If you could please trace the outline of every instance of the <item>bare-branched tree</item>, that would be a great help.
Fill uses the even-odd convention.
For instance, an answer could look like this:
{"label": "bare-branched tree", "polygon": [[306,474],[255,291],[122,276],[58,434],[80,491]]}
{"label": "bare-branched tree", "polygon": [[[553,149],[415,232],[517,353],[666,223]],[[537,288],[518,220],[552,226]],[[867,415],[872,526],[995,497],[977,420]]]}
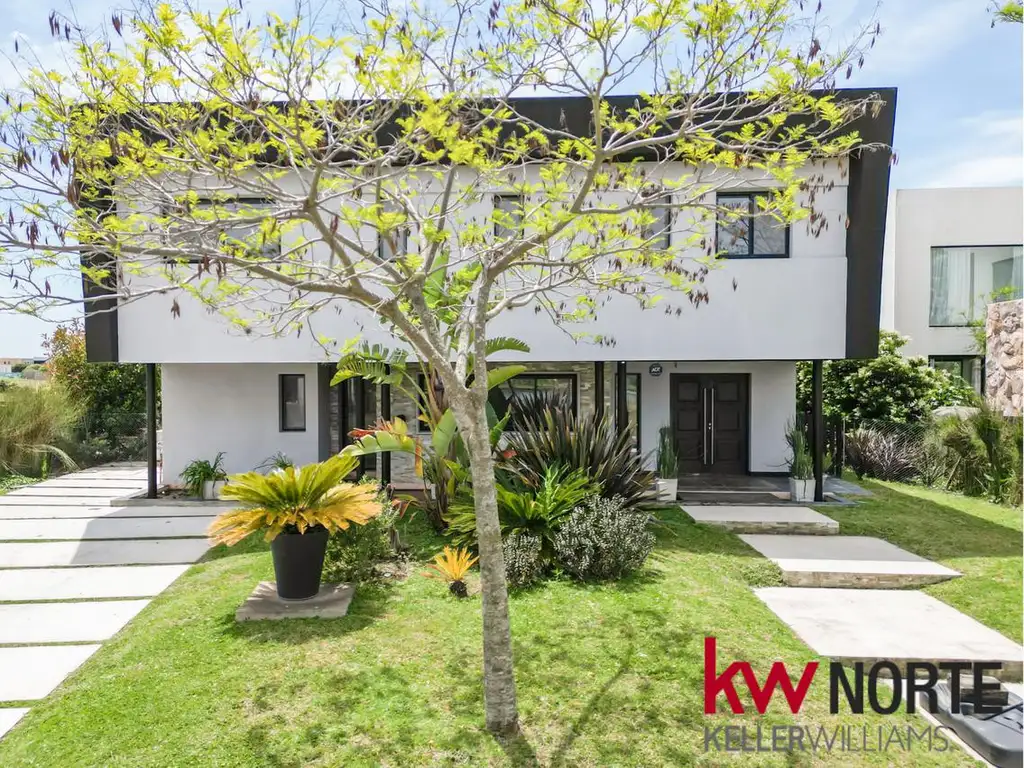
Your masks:
{"label": "bare-branched tree", "polygon": [[[673,310],[709,301],[703,278],[729,243],[714,241],[716,221],[734,233],[752,215],[787,222],[805,218],[812,230],[828,225],[813,206],[826,162],[844,164],[851,153],[885,149],[862,142],[857,128],[882,106],[873,93],[834,91],[861,63],[879,28],[866,26],[843,48],[829,52],[819,42],[820,10],[791,0],[461,0],[389,5],[388,0],[361,0],[353,17],[327,18],[334,4],[300,0],[293,18],[254,17],[237,4],[212,14],[175,1],[116,14],[103,30],[86,29],[59,15],[50,16],[51,31],[68,53],[65,68],[32,67],[31,51],[19,50],[20,86],[7,92],[0,124],[0,184],[8,207],[0,221],[1,310],[36,313],[83,299],[66,290],[68,276],[87,279],[86,313],[138,301],[159,302],[172,314],[212,310],[245,333],[297,333],[337,306],[357,307],[439,375],[470,457],[481,567],[486,724],[497,733],[518,728],[507,595],[486,412],[490,323],[507,312],[542,312],[581,335],[606,301],[632,300]],[[771,189],[754,211],[718,205],[716,191],[743,183]],[[335,356],[352,350],[354,340],[317,338]]]}

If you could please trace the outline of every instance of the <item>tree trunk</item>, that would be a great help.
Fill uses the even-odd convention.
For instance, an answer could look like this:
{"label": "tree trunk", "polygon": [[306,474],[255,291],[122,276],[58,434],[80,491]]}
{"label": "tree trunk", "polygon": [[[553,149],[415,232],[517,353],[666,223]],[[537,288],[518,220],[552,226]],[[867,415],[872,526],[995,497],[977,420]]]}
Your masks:
{"label": "tree trunk", "polygon": [[491,732],[505,735],[517,732],[519,728],[507,592],[495,487],[494,464],[491,451],[485,406],[476,405],[471,397],[464,395],[452,401],[452,407],[470,458],[470,469],[473,485],[481,580],[483,631],[484,688],[486,726]]}

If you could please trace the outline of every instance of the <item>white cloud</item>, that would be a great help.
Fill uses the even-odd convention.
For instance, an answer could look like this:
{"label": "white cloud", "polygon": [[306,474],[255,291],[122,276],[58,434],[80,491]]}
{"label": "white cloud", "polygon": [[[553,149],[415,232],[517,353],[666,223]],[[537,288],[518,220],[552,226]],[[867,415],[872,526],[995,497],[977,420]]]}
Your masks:
{"label": "white cloud", "polygon": [[931,162],[924,186],[941,187],[1005,186],[1021,184],[1024,179],[1024,116],[1020,112],[995,111],[958,120],[958,140]]}

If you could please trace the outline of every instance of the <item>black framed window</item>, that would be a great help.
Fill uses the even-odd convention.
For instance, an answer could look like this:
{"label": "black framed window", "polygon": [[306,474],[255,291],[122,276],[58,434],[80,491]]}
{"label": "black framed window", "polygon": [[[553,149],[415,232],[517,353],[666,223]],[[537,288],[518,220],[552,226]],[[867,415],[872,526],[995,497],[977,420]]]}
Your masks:
{"label": "black framed window", "polygon": [[762,201],[769,196],[763,192],[748,192],[743,193],[722,193],[717,196],[717,205],[723,210],[716,225],[716,239],[718,252],[725,258],[789,258],[790,227],[763,213]]}
{"label": "black framed window", "polygon": [[654,221],[643,228],[642,235],[648,247],[660,250],[668,250],[671,244],[672,214],[670,198],[664,206],[657,206],[649,209],[649,213],[654,217]]}
{"label": "black framed window", "polygon": [[929,356],[929,365],[934,368],[946,371],[955,376],[959,376],[976,391],[980,392],[984,367],[984,359],[977,356]]}
{"label": "black framed window", "polygon": [[[513,402],[518,401],[533,404],[566,404],[574,414],[578,413],[577,390],[577,374],[565,374],[523,373],[491,389],[488,395],[488,401],[499,418],[503,418],[508,412]],[[513,416],[507,424],[506,429],[516,429]]]}
{"label": "black framed window", "polygon": [[504,195],[495,195],[493,202],[494,210],[494,234],[496,238],[502,239],[518,237],[522,233],[525,202],[522,195]]}
{"label": "black framed window", "polygon": [[931,248],[930,277],[929,327],[968,327],[975,319],[984,317],[987,303],[1020,298],[1024,293],[1024,259],[1021,246],[937,246]]}
{"label": "black framed window", "polygon": [[[268,238],[263,238],[260,223],[243,223],[236,221],[233,217],[246,218],[272,214],[272,201],[266,198],[250,197],[238,197],[218,202],[211,199],[202,199],[196,203],[193,210],[213,210],[217,217],[208,222],[203,219],[197,220],[187,214],[182,214],[186,224],[178,225],[173,224],[173,211],[169,208],[163,209],[162,216],[171,217],[172,223],[168,225],[166,235],[171,246],[180,246],[182,239],[193,241],[196,246],[228,250],[241,249],[263,258],[271,259],[279,257],[281,252],[280,230]],[[179,262],[200,263],[203,259],[203,255],[193,255],[186,259],[172,259]],[[216,225],[223,214],[224,220],[223,226]]]}
{"label": "black framed window", "polygon": [[[641,373],[626,373],[626,405],[629,424],[634,435],[637,451],[640,452],[641,440]],[[618,407],[618,399],[614,397],[615,419],[617,424],[619,420]],[[617,392],[618,384],[618,372],[614,376],[614,387],[613,392]]]}
{"label": "black framed window", "polygon": [[306,405],[305,374],[279,374],[280,431],[306,431]]}
{"label": "black framed window", "polygon": [[[386,233],[378,231],[378,256],[381,260],[388,261],[408,255],[410,232],[408,226],[401,226],[390,230]],[[396,213],[401,210],[396,204],[385,203],[382,210],[386,213]]]}

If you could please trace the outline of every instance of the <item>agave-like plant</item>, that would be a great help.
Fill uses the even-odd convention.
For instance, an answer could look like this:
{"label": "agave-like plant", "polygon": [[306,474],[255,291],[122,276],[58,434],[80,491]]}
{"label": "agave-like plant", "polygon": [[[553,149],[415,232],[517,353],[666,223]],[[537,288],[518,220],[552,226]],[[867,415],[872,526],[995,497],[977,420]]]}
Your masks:
{"label": "agave-like plant", "polygon": [[265,530],[265,539],[269,542],[283,532],[303,533],[312,528],[321,527],[333,532],[346,529],[352,524],[364,524],[381,512],[375,485],[342,482],[358,465],[358,457],[340,454],[324,461],[299,468],[286,467],[266,475],[253,471],[231,476],[220,497],[239,502],[241,507],[219,515],[208,528],[208,535],[214,542],[233,545],[256,531]]}
{"label": "agave-like plant", "polygon": [[434,570],[436,574],[427,574],[431,576],[439,576],[448,582],[450,592],[461,599],[468,596],[465,577],[471,567],[477,562],[478,558],[471,555],[468,549],[445,546],[441,553],[436,554],[428,567]]}
{"label": "agave-like plant", "polygon": [[508,462],[517,472],[539,484],[549,467],[556,466],[582,471],[600,487],[598,494],[605,498],[621,497],[624,507],[631,507],[654,499],[654,474],[644,468],[644,459],[634,451],[635,442],[631,432],[617,430],[609,416],[591,412],[578,416],[569,409],[544,408],[537,412],[517,414],[517,431],[506,433],[507,447],[514,454]]}

